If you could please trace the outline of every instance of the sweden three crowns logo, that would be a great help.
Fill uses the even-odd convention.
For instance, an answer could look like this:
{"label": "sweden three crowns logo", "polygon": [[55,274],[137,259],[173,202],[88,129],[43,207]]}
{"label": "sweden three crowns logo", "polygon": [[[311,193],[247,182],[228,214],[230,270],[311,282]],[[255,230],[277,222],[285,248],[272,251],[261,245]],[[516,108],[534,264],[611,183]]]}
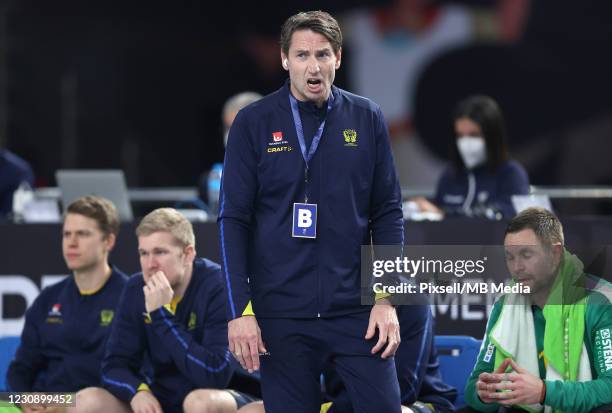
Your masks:
{"label": "sweden three crowns logo", "polygon": [[343,131],[344,143],[345,141],[344,146],[349,146],[354,147],[358,146],[358,141],[357,132],[353,129],[346,129]]}

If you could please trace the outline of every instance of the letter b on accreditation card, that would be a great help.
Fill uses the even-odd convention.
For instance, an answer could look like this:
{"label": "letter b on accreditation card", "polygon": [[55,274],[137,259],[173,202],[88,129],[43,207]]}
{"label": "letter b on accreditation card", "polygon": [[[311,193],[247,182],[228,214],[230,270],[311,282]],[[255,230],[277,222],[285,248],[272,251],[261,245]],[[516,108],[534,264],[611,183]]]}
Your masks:
{"label": "letter b on accreditation card", "polygon": [[317,204],[299,203],[294,203],[293,210],[293,214],[292,237],[303,238],[316,238],[317,208]]}

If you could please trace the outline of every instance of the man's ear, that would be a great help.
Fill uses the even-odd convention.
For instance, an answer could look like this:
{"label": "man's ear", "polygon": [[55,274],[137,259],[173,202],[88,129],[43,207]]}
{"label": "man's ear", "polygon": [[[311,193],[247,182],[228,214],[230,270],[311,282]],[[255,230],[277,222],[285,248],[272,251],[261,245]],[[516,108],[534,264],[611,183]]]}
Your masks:
{"label": "man's ear", "polygon": [[193,261],[195,259],[196,253],[195,247],[192,245],[188,245],[184,250],[186,261],[189,263]]}
{"label": "man's ear", "polygon": [[336,59],[337,58],[335,69],[338,70],[340,68],[341,64],[341,61],[342,49],[341,47],[336,55]]}
{"label": "man's ear", "polygon": [[563,257],[564,252],[564,248],[562,244],[558,243],[554,244],[553,244],[552,248],[555,265],[555,267],[559,265]]}
{"label": "man's ear", "polygon": [[286,55],[281,51],[281,61],[282,67],[286,70],[288,70],[288,59]]}
{"label": "man's ear", "polygon": [[116,238],[115,234],[107,234],[105,238],[106,247],[106,251],[109,252],[114,248],[116,240]]}

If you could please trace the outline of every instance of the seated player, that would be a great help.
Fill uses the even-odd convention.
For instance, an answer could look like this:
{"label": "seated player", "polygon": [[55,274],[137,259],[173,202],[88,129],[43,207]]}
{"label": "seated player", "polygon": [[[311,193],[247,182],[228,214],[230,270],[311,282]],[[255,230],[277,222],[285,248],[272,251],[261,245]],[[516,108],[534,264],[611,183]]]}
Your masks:
{"label": "seated player", "polygon": [[145,216],[136,229],[142,273],[132,276],[124,289],[102,367],[103,388],[77,394],[77,403],[89,412],[149,412],[153,413],[194,412],[233,412],[253,398],[239,392],[226,389],[233,372],[231,357],[228,347],[225,313],[226,300],[219,265],[206,259],[196,258],[195,237],[191,223],[175,209],[160,208]]}
{"label": "seated player", "polygon": [[507,227],[504,242],[507,266],[514,280],[530,288],[529,294],[506,294],[496,302],[490,315],[482,347],[475,366],[466,385],[465,398],[469,406],[461,411],[467,412],[526,411],[565,412],[612,412],[612,309],[609,296],[610,284],[585,274],[580,260],[565,249],[562,225],[555,215],[543,208],[530,208],[523,211],[510,221]]}
{"label": "seated player", "polygon": [[[109,200],[94,196],[87,196],[70,203],[64,216],[62,250],[67,267],[72,271],[72,276],[44,289],[27,311],[20,345],[7,373],[7,382],[11,392],[74,392],[88,387],[100,385],[100,371],[104,350],[121,292],[128,278],[116,268],[109,265],[108,256],[114,246],[119,229],[119,221],[116,209]],[[62,411],[61,406],[51,407],[20,405],[23,412],[43,411],[47,412]]]}

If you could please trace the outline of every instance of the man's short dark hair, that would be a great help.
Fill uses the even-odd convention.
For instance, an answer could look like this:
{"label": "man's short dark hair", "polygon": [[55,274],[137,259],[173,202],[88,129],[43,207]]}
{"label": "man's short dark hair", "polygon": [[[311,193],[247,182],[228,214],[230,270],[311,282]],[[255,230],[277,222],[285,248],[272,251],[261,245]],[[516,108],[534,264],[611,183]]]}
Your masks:
{"label": "man's short dark hair", "polygon": [[526,229],[531,229],[543,245],[549,246],[557,243],[564,244],[564,238],[562,225],[556,215],[544,208],[536,207],[532,207],[524,210],[515,216],[508,224],[504,235],[516,233]]}
{"label": "man's short dark hair", "polygon": [[321,11],[310,11],[298,13],[288,18],[283,25],[281,29],[281,37],[280,39],[281,49],[286,56],[289,51],[292,36],[295,31],[304,30],[309,30],[322,35],[329,41],[335,54],[339,52],[342,46],[342,35],[340,27],[337,21],[329,13]]}
{"label": "man's short dark hair", "polygon": [[104,233],[105,237],[111,234],[117,236],[119,231],[119,219],[117,211],[114,205],[109,199],[97,196],[89,195],[77,199],[68,205],[64,214],[79,214],[92,219],[97,222],[100,230]]}

